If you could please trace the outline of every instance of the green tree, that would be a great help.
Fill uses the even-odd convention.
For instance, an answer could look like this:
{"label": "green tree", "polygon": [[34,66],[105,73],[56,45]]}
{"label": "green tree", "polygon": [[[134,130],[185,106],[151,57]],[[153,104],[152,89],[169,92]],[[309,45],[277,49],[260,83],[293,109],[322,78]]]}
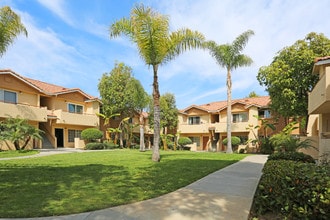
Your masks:
{"label": "green tree", "polygon": [[24,150],[32,139],[37,139],[41,140],[42,138],[40,134],[42,131],[29,124],[27,120],[26,119],[18,118],[19,117],[15,118],[9,117],[11,118],[8,118],[4,121],[0,123],[0,141],[5,141],[5,142],[9,141],[13,143],[16,150]]}
{"label": "green tree", "polygon": [[247,97],[247,98],[251,98],[260,97],[255,91],[251,91],[253,92],[250,92],[248,96]]}
{"label": "green tree", "polygon": [[132,10],[129,18],[123,18],[114,22],[110,27],[110,37],[114,38],[123,34],[129,37],[130,40],[137,45],[138,52],[146,64],[153,67],[153,90],[154,116],[154,135],[152,161],[160,161],[159,145],[160,133],[160,104],[159,100],[160,96],[158,80],[158,69],[160,65],[168,62],[187,49],[201,47],[204,40],[204,36],[198,32],[187,29],[181,29],[170,33],[169,24],[169,18],[153,10],[149,7],[146,7],[142,4],[137,4]]}
{"label": "green tree", "polygon": [[260,84],[266,87],[272,101],[271,104],[271,108],[280,115],[287,118],[292,117],[301,117],[308,116],[308,94],[314,87],[318,80],[318,75],[312,74],[313,67],[315,58],[330,55],[330,40],[322,34],[318,34],[311,32],[302,40],[298,40],[291,46],[283,48],[274,58],[272,63],[268,66],[260,67],[257,77]]}
{"label": "green tree", "polygon": [[115,63],[114,67],[110,73],[104,73],[101,78],[99,82],[98,87],[103,105],[102,106],[103,114],[107,116],[114,114],[120,114],[122,118],[127,117],[132,117],[136,112],[140,112],[143,108],[147,106],[148,102],[148,95],[139,81],[132,76],[132,69],[123,63]]}
{"label": "green tree", "polygon": [[[160,96],[160,128],[162,131],[162,140],[164,147],[165,150],[169,149],[167,147],[168,131],[177,128],[178,120],[178,110],[176,106],[176,102],[174,94],[170,93],[166,93]],[[153,121],[153,103],[151,103],[150,112],[150,126],[152,127],[154,126]]]}
{"label": "green tree", "polygon": [[20,18],[16,13],[12,11],[10,7],[6,6],[0,9],[0,57],[2,57],[6,51],[9,46],[9,45],[13,44],[14,41],[17,36],[22,33],[26,35],[27,36],[28,34],[26,29],[22,23]]}
{"label": "green tree", "polygon": [[218,64],[222,67],[226,68],[227,72],[227,78],[226,82],[227,88],[227,135],[228,139],[227,148],[227,153],[232,153],[231,134],[231,94],[232,88],[231,71],[239,67],[251,65],[253,61],[250,57],[240,53],[244,48],[249,40],[250,36],[254,34],[253,30],[248,30],[240,35],[234,40],[232,44],[228,44],[218,45],[213,41],[208,41],[205,46],[210,50],[210,54],[215,58]]}

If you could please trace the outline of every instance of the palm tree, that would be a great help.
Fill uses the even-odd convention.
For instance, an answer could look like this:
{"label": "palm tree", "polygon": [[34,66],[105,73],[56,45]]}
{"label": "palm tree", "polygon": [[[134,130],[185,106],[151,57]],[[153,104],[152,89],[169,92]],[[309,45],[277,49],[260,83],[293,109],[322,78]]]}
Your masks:
{"label": "palm tree", "polygon": [[214,41],[210,41],[206,42],[206,47],[210,50],[210,54],[215,58],[218,64],[222,67],[226,68],[227,72],[227,78],[226,82],[227,88],[227,137],[228,141],[227,146],[227,153],[232,153],[231,134],[231,92],[232,88],[231,71],[237,67],[248,66],[252,64],[252,59],[248,56],[241,53],[248,41],[250,36],[254,34],[253,30],[248,30],[240,35],[234,40],[232,44],[217,45]]}
{"label": "palm tree", "polygon": [[147,7],[142,4],[137,4],[132,10],[129,18],[123,18],[114,22],[110,27],[110,37],[113,38],[123,34],[129,37],[129,39],[137,45],[138,52],[146,64],[153,67],[153,92],[154,114],[154,142],[152,158],[153,161],[160,161],[159,147],[160,131],[160,105],[159,100],[160,96],[158,80],[158,71],[159,65],[164,64],[173,59],[184,51],[188,49],[201,47],[205,38],[201,33],[187,29],[181,29],[174,32],[170,32],[169,27],[169,21],[168,17],[160,14]]}
{"label": "palm tree", "polygon": [[20,17],[12,11],[10,7],[6,6],[0,9],[0,57],[2,57],[6,51],[9,45],[13,43],[15,38],[20,34],[23,33],[27,36],[27,31],[21,21]]}

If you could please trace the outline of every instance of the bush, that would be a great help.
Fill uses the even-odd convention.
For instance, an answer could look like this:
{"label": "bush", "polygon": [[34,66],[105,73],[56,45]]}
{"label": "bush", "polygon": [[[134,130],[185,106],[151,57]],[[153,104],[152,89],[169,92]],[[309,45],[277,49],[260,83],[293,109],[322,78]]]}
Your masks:
{"label": "bush", "polygon": [[84,140],[94,142],[98,139],[101,139],[103,136],[103,132],[98,129],[94,128],[88,128],[84,130],[81,133],[81,138]]}
{"label": "bush", "polygon": [[301,162],[308,163],[315,163],[315,161],[312,156],[305,154],[301,152],[280,152],[272,154],[268,157],[268,160],[289,160]]}
{"label": "bush", "polygon": [[[238,146],[241,142],[240,138],[236,136],[232,136],[231,138],[231,142],[232,146]],[[223,144],[226,145],[227,145],[228,141],[228,139],[226,138],[223,140]]]}
{"label": "bush", "polygon": [[186,146],[184,145],[192,144],[192,140],[190,138],[186,137],[180,137],[178,141],[178,144],[182,147]]}
{"label": "bush", "polygon": [[260,146],[260,153],[263,154],[272,154],[274,151],[274,147],[271,142],[270,143],[269,137],[263,137],[265,138],[260,138],[260,142],[259,140]]}
{"label": "bush", "polygon": [[114,149],[119,148],[119,145],[117,145],[113,143],[104,143],[93,142],[86,144],[85,149],[88,150],[99,150],[110,149]]}
{"label": "bush", "polygon": [[330,207],[330,171],[329,167],[323,166],[316,166],[315,164],[298,162],[287,160],[269,160],[265,165],[263,169],[263,173],[256,191],[253,204],[251,210],[252,217],[257,217],[269,213],[274,213],[285,219],[329,219]]}

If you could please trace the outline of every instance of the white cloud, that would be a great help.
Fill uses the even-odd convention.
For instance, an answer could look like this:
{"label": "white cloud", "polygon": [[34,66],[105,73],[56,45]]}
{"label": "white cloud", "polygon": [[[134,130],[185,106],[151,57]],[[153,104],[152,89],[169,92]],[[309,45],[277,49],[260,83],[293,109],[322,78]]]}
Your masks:
{"label": "white cloud", "polygon": [[38,0],[39,3],[48,9],[56,15],[60,17],[64,22],[71,26],[74,26],[74,23],[68,12],[65,9],[65,5],[66,1],[62,0]]}

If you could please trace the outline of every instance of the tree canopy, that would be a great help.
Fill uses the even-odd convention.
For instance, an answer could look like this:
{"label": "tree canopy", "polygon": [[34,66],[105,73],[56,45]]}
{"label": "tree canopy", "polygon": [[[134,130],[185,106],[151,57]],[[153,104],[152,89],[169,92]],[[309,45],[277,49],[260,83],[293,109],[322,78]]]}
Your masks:
{"label": "tree canopy", "polygon": [[279,51],[269,66],[260,67],[257,77],[260,84],[266,87],[266,88],[272,101],[271,104],[271,108],[276,112],[285,117],[306,116],[308,115],[308,94],[313,88],[318,81],[318,75],[312,74],[313,67],[315,58],[330,55],[330,40],[322,34],[311,32],[304,39],[296,41],[292,46],[286,47]]}
{"label": "tree canopy", "polygon": [[254,33],[251,29],[243,33],[236,38],[231,44],[226,44],[218,45],[213,41],[209,41],[204,45],[209,49],[211,56],[215,58],[217,63],[222,67],[226,68],[227,72],[227,77],[226,81],[227,89],[227,135],[228,139],[227,148],[227,153],[233,153],[231,141],[231,125],[232,121],[231,110],[231,92],[232,88],[231,71],[239,67],[247,66],[251,65],[253,61],[250,57],[246,55],[241,53],[245,47],[249,39]]}
{"label": "tree canopy", "polygon": [[153,151],[152,160],[156,162],[160,161],[159,145],[160,135],[160,105],[159,100],[160,96],[158,78],[158,69],[159,65],[164,64],[172,60],[180,54],[188,49],[202,47],[204,40],[204,36],[199,32],[184,28],[173,32],[170,31],[169,20],[168,16],[163,15],[142,4],[137,4],[132,10],[129,18],[123,18],[114,22],[110,27],[110,37],[117,37],[122,34],[127,36],[137,47],[141,59],[148,65],[153,66],[153,90],[154,122],[154,130]]}
{"label": "tree canopy", "polygon": [[[163,133],[166,134],[167,130],[171,130],[176,128],[178,123],[178,110],[176,106],[176,104],[175,95],[171,93],[166,93],[160,96],[160,121],[161,129],[163,129]],[[150,118],[150,126],[153,127],[153,108],[152,103],[151,103],[149,120]]]}
{"label": "tree canopy", "polygon": [[42,139],[41,135],[40,135],[42,131],[32,125],[28,123],[27,119],[23,119],[18,117],[14,118],[10,117],[0,123],[0,141],[3,141],[7,142],[8,141],[13,143],[16,150],[24,150],[32,139]]}
{"label": "tree canopy", "polygon": [[22,23],[20,18],[16,13],[12,11],[10,7],[6,6],[0,9],[0,57],[2,57],[6,51],[9,45],[11,45],[14,41],[17,36],[22,33],[26,35],[28,34],[26,29]]}
{"label": "tree canopy", "polygon": [[119,114],[123,117],[132,117],[135,113],[139,112],[148,105],[148,95],[139,81],[132,76],[132,68],[131,68],[123,63],[115,63],[114,67],[110,73],[104,73],[101,78],[98,85],[103,105],[103,114],[108,117],[114,114]]}

